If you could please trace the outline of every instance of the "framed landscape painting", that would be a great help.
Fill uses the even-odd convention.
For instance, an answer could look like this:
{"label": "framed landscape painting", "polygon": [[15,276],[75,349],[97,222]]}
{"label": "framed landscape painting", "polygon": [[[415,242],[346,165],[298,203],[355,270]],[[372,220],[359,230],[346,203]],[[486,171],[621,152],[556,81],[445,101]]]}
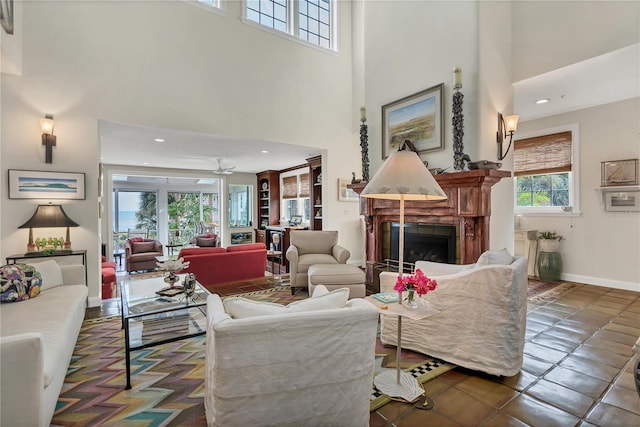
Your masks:
{"label": "framed landscape painting", "polygon": [[85,199],[85,173],[50,172],[38,171],[13,170],[9,170],[9,199]]}
{"label": "framed landscape painting", "polygon": [[442,97],[444,83],[382,106],[382,126],[383,130],[382,153],[383,160],[400,147],[405,140],[410,140],[418,153],[433,151],[444,149],[443,122],[443,106]]}

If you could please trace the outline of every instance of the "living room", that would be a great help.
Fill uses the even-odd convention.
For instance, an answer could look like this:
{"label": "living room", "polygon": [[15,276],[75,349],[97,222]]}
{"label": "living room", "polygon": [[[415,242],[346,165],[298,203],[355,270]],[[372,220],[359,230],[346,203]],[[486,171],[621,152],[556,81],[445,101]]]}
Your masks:
{"label": "living room", "polygon": [[[207,4],[178,0],[153,2],[14,2],[12,35],[0,29],[2,51],[1,136],[0,259],[26,250],[27,230],[17,228],[31,217],[37,204],[47,201],[9,198],[7,179],[9,169],[85,173],[86,198],[63,203],[66,214],[81,226],[71,229],[73,249],[87,249],[89,305],[100,305],[100,253],[105,231],[101,162],[100,121],[229,137],[235,145],[251,139],[323,150],[323,229],[339,231],[340,241],[356,258],[364,251],[357,205],[339,200],[337,180],[361,174],[360,106],[366,107],[371,175],[383,164],[381,106],[444,82],[444,149],[421,154],[431,168],[448,168],[454,162],[451,126],[452,70],[458,65],[463,71],[464,151],[474,160],[496,161],[496,114],[519,114],[513,92],[527,80],[625,48],[639,51],[640,1],[563,2],[511,1],[337,1],[336,50],[315,48],[264,29],[244,18],[243,1],[222,1],[223,9],[208,8]],[[524,214],[520,219],[522,228],[555,231],[563,236],[564,280],[639,291],[640,227],[639,212],[606,212],[601,196],[601,162],[640,158],[640,84],[637,78],[626,83],[627,97],[521,121],[515,138],[568,125],[579,126],[580,209],[548,216]],[[504,179],[492,188],[490,248],[514,250],[514,180]],[[46,163],[39,122],[46,114],[54,115],[56,143],[51,164]],[[187,176],[211,174],[212,167],[180,172]],[[512,151],[501,161],[504,172],[513,170]],[[172,155],[175,169],[179,169],[180,147],[178,142]],[[570,97],[570,86],[549,104]]]}
{"label": "living room", "polygon": [[[452,164],[451,105],[451,70],[458,65],[464,72],[464,148],[473,160],[486,159],[496,161],[496,112],[513,112],[512,83],[637,43],[637,2],[574,2],[557,5],[533,2],[340,2],[338,10],[339,53],[311,48],[243,22],[241,2],[226,2],[222,13],[180,2],[118,3],[99,6],[89,3],[15,3],[15,35],[2,34],[3,73],[2,78],[2,177],[10,169],[75,172],[86,173],[86,199],[64,204],[66,213],[81,225],[71,231],[74,248],[87,248],[90,302],[99,303],[100,207],[99,198],[100,120],[313,147],[326,150],[323,162],[323,178],[328,184],[360,172],[359,108],[366,106],[372,173],[381,165],[381,106],[444,81],[444,149],[421,156],[433,167],[446,168]],[[563,246],[564,275],[569,279],[629,289],[640,281],[636,262],[640,255],[637,213],[612,214],[604,211],[598,192],[601,161],[638,158],[637,81],[627,89],[637,94],[629,99],[520,123],[519,133],[579,122],[582,212],[552,217],[525,216],[526,227],[555,230],[566,237]],[[338,201],[336,185],[325,185],[323,228],[339,230],[341,242],[355,255],[362,252],[357,209],[351,203]],[[493,188],[490,246],[514,248],[513,184],[507,178]],[[26,231],[17,229],[33,213],[34,201],[8,199],[5,186],[2,201],[2,257],[25,250]],[[57,140],[52,164],[45,164],[38,120],[46,114],[54,114]],[[502,162],[504,171],[513,169],[510,154]],[[603,19],[612,25],[593,25]]]}

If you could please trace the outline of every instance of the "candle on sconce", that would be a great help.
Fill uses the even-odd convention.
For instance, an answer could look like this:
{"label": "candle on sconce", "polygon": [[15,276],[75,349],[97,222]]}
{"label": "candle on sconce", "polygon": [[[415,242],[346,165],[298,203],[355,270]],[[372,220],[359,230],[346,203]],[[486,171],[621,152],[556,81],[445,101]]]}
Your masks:
{"label": "candle on sconce", "polygon": [[362,121],[366,121],[366,109],[363,105],[360,109],[361,122]]}
{"label": "candle on sconce", "polygon": [[457,90],[462,88],[462,71],[460,67],[456,66],[453,70],[453,88]]}

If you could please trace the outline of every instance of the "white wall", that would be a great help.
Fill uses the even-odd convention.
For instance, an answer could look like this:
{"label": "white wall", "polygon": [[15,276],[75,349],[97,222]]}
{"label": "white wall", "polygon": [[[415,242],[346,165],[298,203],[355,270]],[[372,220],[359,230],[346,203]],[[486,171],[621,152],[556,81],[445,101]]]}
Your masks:
{"label": "white wall", "polygon": [[582,213],[547,217],[527,216],[522,217],[522,228],[543,231],[556,231],[566,239],[562,241],[563,279],[640,291],[640,212],[605,212],[597,189],[601,183],[601,161],[640,158],[640,98],[627,100],[541,119],[521,123],[517,132],[527,133],[574,123],[579,125],[581,185],[580,189]]}
{"label": "white wall", "polygon": [[[241,23],[241,2],[229,2],[226,15],[209,13],[180,1],[146,2],[83,2],[50,1],[22,3],[24,25],[22,75],[2,74],[2,177],[8,168],[84,172],[87,176],[87,200],[65,202],[65,211],[82,226],[71,231],[74,248],[86,248],[89,252],[89,292],[91,299],[99,296],[98,190],[97,185],[99,156],[98,119],[149,126],[260,139],[325,148],[328,152],[323,166],[325,229],[341,229],[341,243],[348,247],[358,235],[357,209],[344,210],[344,203],[337,203],[337,180],[360,169],[360,153],[352,97],[350,6],[349,2],[340,2],[340,52],[334,55]],[[2,215],[0,227],[3,255],[25,251],[27,232],[16,228],[33,214],[37,201],[7,200],[7,187],[2,185]],[[46,113],[55,114],[58,146],[54,150],[54,164],[44,164],[38,120]]]}

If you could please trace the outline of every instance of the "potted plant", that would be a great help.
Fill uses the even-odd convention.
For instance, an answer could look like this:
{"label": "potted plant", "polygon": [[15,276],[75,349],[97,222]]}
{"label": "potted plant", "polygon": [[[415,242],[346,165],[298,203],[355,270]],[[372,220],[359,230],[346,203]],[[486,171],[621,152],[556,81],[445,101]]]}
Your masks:
{"label": "potted plant", "polygon": [[538,239],[539,241],[540,250],[544,252],[557,252],[560,246],[560,241],[563,240],[563,236],[557,234],[557,232],[544,231],[539,233]]}

